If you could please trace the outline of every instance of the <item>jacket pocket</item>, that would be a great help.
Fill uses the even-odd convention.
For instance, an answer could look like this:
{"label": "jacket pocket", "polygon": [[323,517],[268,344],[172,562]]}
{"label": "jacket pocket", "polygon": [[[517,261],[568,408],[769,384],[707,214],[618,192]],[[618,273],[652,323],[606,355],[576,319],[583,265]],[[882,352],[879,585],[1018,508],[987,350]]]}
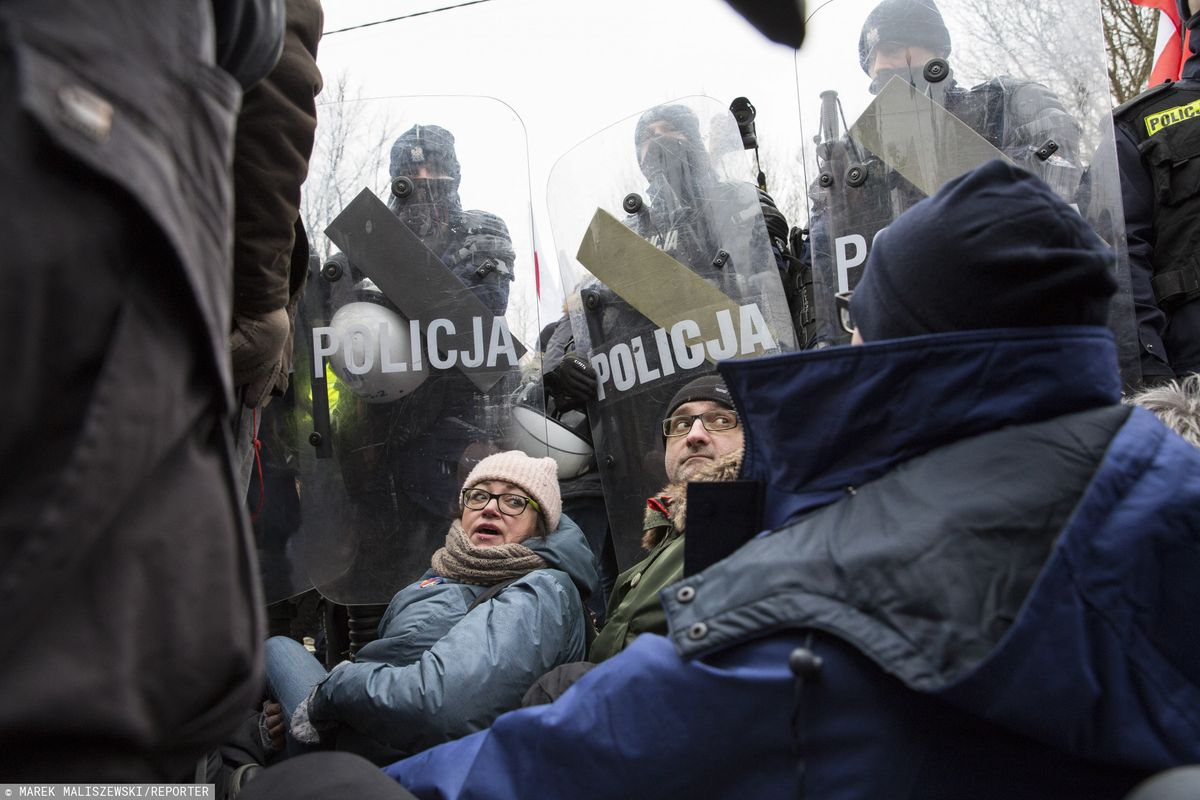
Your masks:
{"label": "jacket pocket", "polygon": [[134,55],[122,60],[99,60],[94,74],[83,74],[81,65],[56,56],[52,49],[22,39],[10,32],[7,36],[15,60],[18,100],[22,109],[57,149],[126,193],[139,205],[150,226],[165,240],[175,255],[172,266],[180,275],[193,299],[188,310],[207,331],[206,356],[227,397],[233,392],[227,352],[232,286],[232,141],[240,95],[236,81],[214,65],[179,55],[156,62],[157,53],[147,53],[143,63]]}
{"label": "jacket pocket", "polygon": [[[1200,192],[1200,130],[1195,136],[1179,137],[1172,141],[1162,135],[1148,139],[1138,147],[1150,168],[1157,204],[1170,207],[1178,206]],[[1200,129],[1200,122],[1193,123]]]}

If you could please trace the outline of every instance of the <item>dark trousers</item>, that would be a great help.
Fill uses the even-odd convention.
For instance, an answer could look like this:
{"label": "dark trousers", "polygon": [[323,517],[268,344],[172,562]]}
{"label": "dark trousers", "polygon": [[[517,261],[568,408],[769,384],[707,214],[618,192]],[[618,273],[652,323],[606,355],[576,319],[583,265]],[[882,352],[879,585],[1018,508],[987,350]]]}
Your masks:
{"label": "dark trousers", "polygon": [[324,752],[309,754],[286,760],[268,768],[248,782],[239,796],[240,800],[341,800],[346,797],[361,800],[415,800],[415,796],[386,776],[378,767],[361,757],[347,753]]}

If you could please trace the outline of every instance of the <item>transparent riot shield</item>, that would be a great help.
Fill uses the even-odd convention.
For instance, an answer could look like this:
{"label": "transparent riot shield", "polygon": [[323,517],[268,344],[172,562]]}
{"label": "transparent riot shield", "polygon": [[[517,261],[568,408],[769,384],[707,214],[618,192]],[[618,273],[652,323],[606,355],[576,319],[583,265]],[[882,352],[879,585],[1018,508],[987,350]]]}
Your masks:
{"label": "transparent riot shield", "polygon": [[586,352],[599,380],[596,394],[587,407],[618,562],[623,569],[638,558],[646,499],[667,483],[661,426],[667,402],[683,384],[713,369],[719,360],[763,355],[794,349],[795,341],[786,300],[754,185],[723,180],[714,168],[711,146],[738,139],[736,123],[725,104],[707,97],[687,97],[615,123],[570,150],[552,167],[547,199],[577,352]]}
{"label": "transparent riot shield", "polygon": [[876,0],[831,0],[812,8],[805,47],[797,53],[796,64],[801,121],[805,139],[815,145],[805,154],[810,206],[809,222],[820,337],[827,344],[849,340],[836,321],[833,296],[856,286],[875,235],[906,209],[948,181],[993,158],[1004,158],[1042,177],[1067,202],[1074,206],[1114,248],[1113,270],[1123,290],[1114,301],[1111,322],[1121,350],[1123,372],[1138,369],[1127,263],[1120,257],[1123,227],[1115,160],[1106,126],[1111,107],[1099,12],[1093,0],[1050,0],[1042,3],[933,0],[880,3]]}
{"label": "transparent riot shield", "polygon": [[[459,511],[459,491],[469,471],[484,456],[510,447],[512,411],[525,372],[540,380],[532,360],[539,331],[524,128],[510,108],[489,98],[404,97],[331,104],[320,108],[320,126],[336,132],[335,141],[319,140],[305,193],[320,266],[307,285],[305,323],[297,332],[297,425],[307,444],[300,452],[297,482],[300,514],[297,553],[309,579],[326,598],[348,605],[383,603],[425,571]],[[541,403],[541,391],[525,391],[525,405]]]}

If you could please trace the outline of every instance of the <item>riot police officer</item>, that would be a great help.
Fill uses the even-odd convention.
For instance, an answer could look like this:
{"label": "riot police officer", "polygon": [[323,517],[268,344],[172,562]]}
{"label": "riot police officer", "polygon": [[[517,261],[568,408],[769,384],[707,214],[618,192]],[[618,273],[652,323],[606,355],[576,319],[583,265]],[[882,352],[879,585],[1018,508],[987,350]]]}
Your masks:
{"label": "riot police officer", "polygon": [[[708,98],[685,98],[650,109],[624,126],[596,136],[564,158],[590,165],[603,164],[607,175],[618,165],[635,164],[641,175],[628,178],[622,170],[617,184],[629,193],[612,191],[613,181],[603,179],[597,166],[597,204],[578,201],[575,179],[558,204],[576,203],[591,217],[597,206],[671,259],[649,258],[652,248],[616,248],[590,260],[580,257],[593,275],[564,277],[564,285],[579,285],[579,296],[550,341],[567,341],[573,332],[576,344],[555,363],[549,360],[544,387],[558,409],[587,406],[618,569],[641,558],[641,505],[646,496],[664,483],[659,420],[644,409],[659,408],[702,368],[707,357],[698,344],[700,334],[684,334],[716,314],[709,300],[693,306],[697,295],[680,289],[699,286],[724,298],[731,312],[761,315],[763,332],[772,331],[771,348],[791,349],[794,345],[793,327],[772,239],[786,247],[787,223],[770,202],[772,224],[764,221],[763,209],[769,198],[751,183],[722,180],[705,145],[700,119],[713,119],[718,132],[709,131],[712,139],[738,135],[734,117],[724,109],[710,109]],[[602,233],[589,232],[583,240],[592,244],[619,242],[628,232],[618,223]],[[555,236],[570,242],[579,232],[560,225]],[[622,217],[608,213],[606,206],[619,206]],[[680,269],[670,279],[671,262]],[[656,278],[643,270],[663,270]]]}
{"label": "riot police officer", "polygon": [[[1045,180],[1064,201],[1074,203],[1083,171],[1080,158],[1081,126],[1055,93],[1043,84],[1003,75],[969,87],[958,84],[949,60],[953,46],[948,29],[935,0],[883,0],[866,16],[858,40],[858,62],[871,81],[870,92],[878,96],[897,77],[928,99],[925,104],[909,104],[920,120],[915,127],[903,128],[914,115],[894,115],[880,123],[882,146],[868,147],[849,132],[838,138],[836,128],[840,110],[836,92],[822,92],[822,132],[818,155],[819,169],[832,180],[816,180],[810,190],[813,212],[810,221],[812,258],[819,319],[815,346],[846,342],[832,312],[832,295],[854,287],[839,271],[838,238],[851,234],[862,238],[864,251],[874,234],[931,190],[911,183],[889,159],[888,149],[935,148],[930,160],[955,164],[965,140],[946,135],[936,141],[922,137],[949,129],[945,112],[983,138],[996,157],[1000,154]],[[858,179],[846,178],[858,169]]]}
{"label": "riot police officer", "polygon": [[1137,319],[1143,381],[1152,384],[1200,370],[1200,265],[1197,254],[1200,236],[1195,217],[1200,210],[1200,162],[1193,157],[1200,152],[1200,58],[1196,30],[1200,22],[1194,3],[1179,0],[1180,14],[1191,31],[1191,54],[1185,62],[1181,80],[1152,88],[1114,110],[1117,156],[1125,214],[1125,226]]}
{"label": "riot police officer", "polygon": [[1080,125],[1051,90],[1039,83],[1001,75],[967,89],[959,85],[947,60],[944,71],[930,65],[936,59],[949,59],[952,40],[935,0],[883,0],[866,18],[859,39],[859,65],[871,79],[871,93],[876,94],[896,75],[922,91],[968,125],[1016,163],[1044,179],[1066,202],[1074,202],[1082,170],[1079,157]]}
{"label": "riot police officer", "polygon": [[[331,362],[342,388],[331,412],[335,428],[333,440],[345,490],[359,506],[352,516],[356,546],[353,595],[386,600],[400,584],[419,573],[444,536],[444,521],[454,509],[458,489],[466,473],[504,437],[506,397],[516,386],[516,369],[482,390],[462,369],[412,364],[408,371],[388,372],[379,361],[366,374],[354,374],[341,363],[341,349]],[[515,255],[505,221],[488,211],[464,210],[458,192],[462,174],[452,133],[441,126],[416,124],[396,139],[390,150],[391,192],[387,206],[437,259],[428,261],[429,268],[450,270],[453,297],[437,296],[436,301],[455,304],[478,300],[487,314],[502,318],[507,308]],[[389,297],[364,269],[339,252],[324,269],[342,275],[329,287],[330,326],[345,339],[354,328],[387,331],[393,353],[433,348],[424,329],[414,341],[407,317],[399,315],[403,298]],[[398,256],[396,268],[415,293],[428,279],[408,259]],[[428,325],[408,311],[416,326]],[[360,569],[366,562],[378,565],[375,569]]]}

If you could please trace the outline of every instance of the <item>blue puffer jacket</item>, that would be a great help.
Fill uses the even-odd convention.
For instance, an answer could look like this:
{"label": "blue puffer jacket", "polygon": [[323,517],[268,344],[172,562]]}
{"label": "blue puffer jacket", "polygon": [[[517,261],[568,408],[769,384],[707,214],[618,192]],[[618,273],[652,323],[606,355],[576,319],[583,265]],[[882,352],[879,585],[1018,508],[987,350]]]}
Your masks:
{"label": "blue puffer jacket", "polygon": [[[422,798],[794,797],[839,798],[1118,798],[1148,772],[1200,759],[1200,641],[1194,615],[1200,566],[1200,454],[1142,410],[1121,409],[1113,338],[1098,328],[1059,328],[930,336],[721,365],[746,426],[745,477],[765,483],[764,534],[705,571],[663,591],[672,637],[646,635],[587,674],[554,704],[505,714],[488,730],[396,763],[386,771]],[[795,649],[808,651],[800,688],[787,664]]]}
{"label": "blue puffer jacket", "polygon": [[581,660],[585,654],[585,617],[581,600],[597,590],[598,580],[590,549],[579,527],[564,514],[557,530],[544,539],[532,538],[522,543],[546,560],[551,567],[530,572],[469,612],[467,607],[488,588],[437,576],[432,570],[394,596],[380,624],[380,638],[359,650],[357,662],[335,669],[314,696],[311,712],[314,719],[338,721],[390,747],[411,752],[485,728],[501,713],[518,706],[523,695],[535,679],[559,664]]}

